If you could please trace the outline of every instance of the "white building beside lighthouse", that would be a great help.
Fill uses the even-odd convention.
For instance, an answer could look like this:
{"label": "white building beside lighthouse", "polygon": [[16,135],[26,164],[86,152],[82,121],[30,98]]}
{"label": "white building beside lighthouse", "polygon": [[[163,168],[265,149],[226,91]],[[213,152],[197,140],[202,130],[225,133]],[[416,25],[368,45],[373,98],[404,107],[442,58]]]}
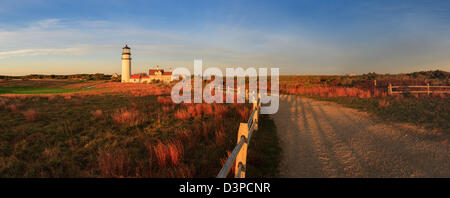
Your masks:
{"label": "white building beside lighthouse", "polygon": [[122,71],[121,82],[128,82],[130,81],[131,67],[131,56],[130,49],[127,45],[123,48],[122,57]]}
{"label": "white building beside lighthouse", "polygon": [[160,82],[169,83],[173,81],[172,72],[172,68],[168,71],[163,69],[160,69],[158,65],[156,69],[150,69],[148,74],[144,73],[134,74],[136,75],[131,75],[131,56],[130,49],[127,45],[123,47],[122,58],[122,71],[121,82],[124,83],[145,83]]}

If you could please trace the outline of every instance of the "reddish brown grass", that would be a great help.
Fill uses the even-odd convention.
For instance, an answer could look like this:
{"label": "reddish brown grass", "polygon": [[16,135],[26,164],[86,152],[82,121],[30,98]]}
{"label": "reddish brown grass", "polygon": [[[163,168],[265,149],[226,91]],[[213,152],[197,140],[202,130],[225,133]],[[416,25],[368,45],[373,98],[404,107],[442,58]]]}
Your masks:
{"label": "reddish brown grass", "polygon": [[198,104],[193,104],[192,106],[192,104],[187,106],[187,112],[189,113],[190,117],[195,117],[193,118],[200,117],[201,117],[202,111],[202,110],[201,106],[198,106]]}
{"label": "reddish brown grass", "polygon": [[316,86],[318,87],[303,87],[291,88],[284,90],[283,91],[290,94],[296,94],[312,96],[329,97],[329,98],[336,97],[357,97],[362,98],[381,97],[385,97],[387,93],[376,90],[375,90],[373,95],[371,91],[357,88],[353,87],[348,87],[330,86],[326,87],[320,86]]}
{"label": "reddish brown grass", "polygon": [[104,115],[102,110],[94,110],[96,111],[92,111],[91,113],[96,120],[99,120],[104,118]]}
{"label": "reddish brown grass", "polygon": [[0,110],[6,109],[7,103],[5,100],[0,100]]}
{"label": "reddish brown grass", "polygon": [[133,83],[107,82],[109,83],[104,83],[92,86],[98,88],[107,88],[97,92],[108,92],[121,93],[129,95],[130,94],[136,96],[143,96],[154,95],[158,96],[163,95],[167,95],[171,93],[171,87],[158,84]]}
{"label": "reddish brown grass", "polygon": [[173,104],[172,100],[170,96],[168,97],[158,96],[157,100],[158,102],[159,103],[164,105],[168,105]]}
{"label": "reddish brown grass", "polygon": [[112,118],[116,124],[133,126],[138,125],[144,122],[144,118],[137,109],[126,109],[122,108],[122,109],[116,111],[112,114]]}
{"label": "reddish brown grass", "polygon": [[23,112],[23,114],[25,117],[27,121],[35,121],[38,116],[38,112],[37,112],[33,109],[28,109],[28,110]]}
{"label": "reddish brown grass", "polygon": [[19,106],[21,106],[15,103],[13,103],[8,105],[7,104],[6,108],[8,111],[14,114],[17,114],[19,109]]}
{"label": "reddish brown grass", "polygon": [[129,176],[130,172],[129,168],[131,163],[131,160],[128,151],[125,149],[106,149],[104,150],[99,150],[97,157],[98,167],[98,168],[100,172],[103,177],[124,177]]}
{"label": "reddish brown grass", "polygon": [[204,115],[212,115],[213,113],[213,108],[212,104],[202,104],[202,110]]}
{"label": "reddish brown grass", "polygon": [[182,129],[176,129],[175,131],[175,135],[177,139],[183,140],[187,142],[190,142],[191,137],[190,135],[190,131],[188,129],[184,129],[184,128]]}
{"label": "reddish brown grass", "polygon": [[184,109],[179,109],[174,115],[175,118],[179,120],[187,120],[191,117],[189,113]]}
{"label": "reddish brown grass", "polygon": [[388,107],[390,105],[389,101],[388,101],[385,99],[381,99],[379,100],[378,101],[378,106],[381,107]]}
{"label": "reddish brown grass", "polygon": [[222,129],[218,129],[217,131],[216,129],[215,135],[215,139],[216,145],[222,146],[223,144],[224,146],[224,139],[225,134]]}
{"label": "reddish brown grass", "polygon": [[185,165],[186,164],[181,164],[175,168],[174,167],[172,171],[169,171],[173,174],[169,175],[174,178],[192,178],[194,174],[193,167]]}
{"label": "reddish brown grass", "polygon": [[200,131],[198,131],[201,136],[206,140],[208,139],[209,135],[210,131],[211,133],[213,128],[212,126],[213,125],[207,122],[203,121],[202,122],[202,127]]}
{"label": "reddish brown grass", "polygon": [[176,166],[182,161],[184,150],[182,149],[184,149],[181,143],[182,142],[176,141],[172,141],[172,143],[170,143],[167,145],[169,152],[169,153],[171,160],[172,165]]}
{"label": "reddish brown grass", "polygon": [[184,150],[183,146],[181,142],[177,140],[171,140],[170,142],[164,143],[160,141],[158,141],[157,145],[152,147],[155,154],[157,161],[158,165],[160,168],[164,168],[169,164],[176,166],[182,161],[183,157]]}
{"label": "reddish brown grass", "polygon": [[56,97],[55,95],[50,95],[48,96],[47,97],[48,101],[53,101],[57,98]]}
{"label": "reddish brown grass", "polygon": [[226,117],[227,111],[228,113],[228,109],[225,105],[221,104],[215,104],[214,107],[215,112],[216,116],[217,116],[221,118],[222,118]]}
{"label": "reddish brown grass", "polygon": [[248,120],[249,116],[250,118],[250,113],[251,113],[249,108],[245,106],[242,105],[241,108],[238,108],[236,109],[238,113],[241,118],[241,120]]}
{"label": "reddish brown grass", "polygon": [[175,106],[164,106],[162,107],[163,111],[163,112],[167,113],[171,113],[173,111],[174,107]]}
{"label": "reddish brown grass", "polygon": [[159,141],[156,146],[153,146],[153,150],[155,154],[157,161],[159,167],[162,168],[166,167],[167,162],[168,154],[166,147],[163,143]]}

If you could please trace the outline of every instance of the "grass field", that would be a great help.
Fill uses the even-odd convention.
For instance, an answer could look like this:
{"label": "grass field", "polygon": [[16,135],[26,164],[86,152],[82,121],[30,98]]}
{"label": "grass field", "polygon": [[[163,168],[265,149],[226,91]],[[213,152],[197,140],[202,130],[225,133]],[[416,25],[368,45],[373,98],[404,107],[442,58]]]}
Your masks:
{"label": "grass field", "polygon": [[45,94],[64,93],[68,93],[86,91],[94,89],[92,88],[88,88],[89,84],[90,85],[95,83],[87,81],[51,80],[11,80],[4,82],[0,82],[0,94]]}
{"label": "grass field", "polygon": [[39,88],[19,87],[3,87],[5,88],[0,88],[0,94],[42,94],[61,93],[66,93],[82,91],[82,89],[77,89],[57,88],[49,88],[47,89],[43,88]]}
{"label": "grass field", "polygon": [[[17,94],[0,96],[0,161],[0,177],[213,177],[217,174],[236,142],[238,126],[248,118],[250,111],[249,105],[241,104],[172,104],[169,94],[170,87],[164,85],[105,83],[78,82],[18,81],[10,84],[3,83],[0,89],[16,89],[20,86],[36,90],[54,90],[53,94]],[[262,133],[257,133],[250,148],[249,163],[253,164],[254,177],[263,177],[275,173],[277,161],[269,162],[269,172],[265,173],[267,162],[263,156],[267,151],[266,145],[257,143],[261,141],[276,145],[276,141],[267,137],[274,137],[274,132],[267,133],[261,129]],[[55,94],[55,90],[64,89],[78,89],[87,85],[95,87],[92,91]],[[270,126],[271,121],[266,118],[263,122]],[[277,156],[276,151],[272,151],[271,156]]]}
{"label": "grass field", "polygon": [[448,98],[433,97],[421,98],[396,96],[398,97],[374,98],[341,97],[328,98],[322,97],[312,97],[316,99],[331,101],[350,107],[358,109],[375,114],[376,115],[386,121],[415,123],[417,125],[432,129],[437,129],[450,132],[450,103]]}
{"label": "grass field", "polygon": [[446,132],[450,131],[450,127],[449,123],[450,117],[450,109],[449,94],[438,93],[429,95],[425,94],[412,94],[408,93],[389,96],[387,92],[387,86],[390,82],[396,85],[402,85],[421,84],[428,82],[438,85],[448,85],[448,77],[436,78],[427,78],[423,77],[419,79],[411,78],[406,75],[386,75],[378,77],[377,86],[372,85],[374,79],[368,80],[360,76],[356,77],[334,76],[286,76],[280,78],[280,92],[287,94],[292,94],[305,96],[320,100],[332,101],[346,106],[359,109],[373,114],[387,121],[398,122],[406,122],[411,123],[428,128],[442,130]]}

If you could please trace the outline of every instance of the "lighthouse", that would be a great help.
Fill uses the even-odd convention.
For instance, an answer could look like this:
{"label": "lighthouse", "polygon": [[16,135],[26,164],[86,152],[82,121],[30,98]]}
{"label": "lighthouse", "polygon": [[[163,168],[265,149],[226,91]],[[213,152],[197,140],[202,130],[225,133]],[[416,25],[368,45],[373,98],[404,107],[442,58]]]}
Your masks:
{"label": "lighthouse", "polygon": [[122,71],[121,82],[129,82],[130,78],[131,68],[131,57],[130,48],[126,45],[127,46],[123,47],[122,60]]}

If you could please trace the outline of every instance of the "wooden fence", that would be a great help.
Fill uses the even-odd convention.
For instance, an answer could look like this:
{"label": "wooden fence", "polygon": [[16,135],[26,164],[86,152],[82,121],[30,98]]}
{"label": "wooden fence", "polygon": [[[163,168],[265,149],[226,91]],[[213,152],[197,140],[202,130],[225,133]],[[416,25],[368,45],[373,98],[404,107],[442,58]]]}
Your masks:
{"label": "wooden fence", "polygon": [[[433,93],[450,93],[450,86],[430,86],[429,84],[425,85],[404,86],[392,86],[392,84],[389,84],[388,89],[388,93],[389,95],[405,93],[425,93],[428,95],[432,94]],[[410,90],[411,88],[417,90]]]}
{"label": "wooden fence", "polygon": [[217,176],[217,178],[226,178],[230,171],[232,167],[235,161],[235,169],[234,178],[245,178],[246,168],[247,148],[250,141],[252,135],[254,131],[258,130],[258,126],[260,115],[261,103],[260,99],[260,95],[258,95],[257,101],[253,103],[252,112],[249,119],[247,123],[240,123],[238,133],[237,144],[230,155],[220,171]]}

